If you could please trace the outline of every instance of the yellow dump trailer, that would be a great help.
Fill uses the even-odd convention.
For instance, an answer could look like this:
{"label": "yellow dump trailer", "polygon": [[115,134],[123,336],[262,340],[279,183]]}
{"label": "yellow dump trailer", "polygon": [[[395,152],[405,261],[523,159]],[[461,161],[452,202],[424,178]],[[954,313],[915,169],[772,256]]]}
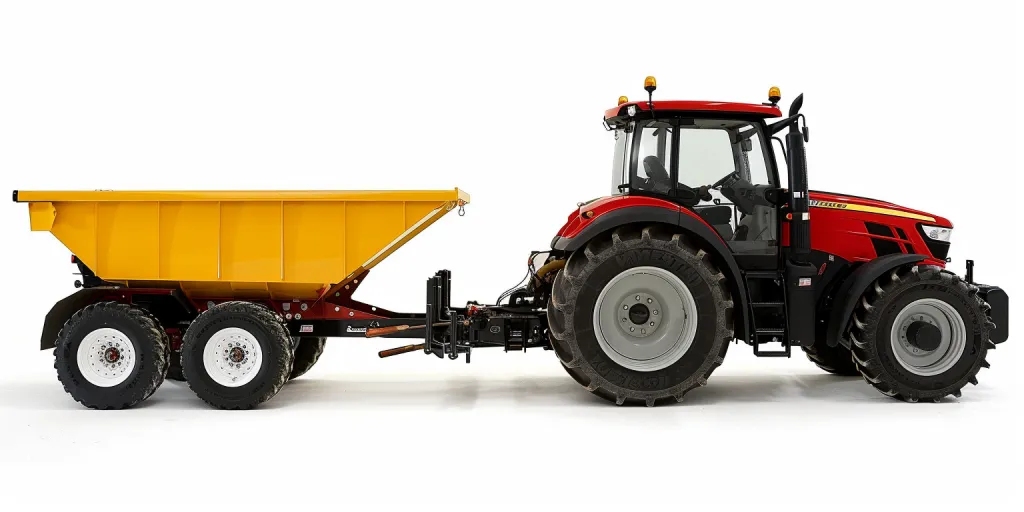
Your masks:
{"label": "yellow dump trailer", "polygon": [[218,408],[251,408],[275,395],[284,383],[307,372],[319,358],[328,337],[365,336],[368,331],[394,329],[396,334],[426,320],[425,313],[400,314],[353,300],[352,295],[370,269],[450,211],[467,205],[470,195],[457,189],[429,191],[14,191],[14,201],[28,204],[31,230],[50,232],[70,250],[81,275],[76,292],[56,303],[45,317],[40,348],[54,348],[58,378],[74,399],[91,408],[114,409],[130,407],[149,397],[165,378],[185,380],[199,397]]}
{"label": "yellow dump trailer", "polygon": [[14,200],[29,204],[31,230],[51,232],[100,279],[132,287],[177,287],[188,296],[246,298],[315,299],[333,284],[342,284],[377,264],[446,213],[469,202],[469,194],[457,189],[432,191],[18,191]]}

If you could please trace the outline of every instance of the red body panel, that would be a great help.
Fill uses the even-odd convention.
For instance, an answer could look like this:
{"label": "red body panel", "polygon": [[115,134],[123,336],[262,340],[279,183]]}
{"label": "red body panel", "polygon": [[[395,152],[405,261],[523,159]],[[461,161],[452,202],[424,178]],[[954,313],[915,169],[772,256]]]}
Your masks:
{"label": "red body panel", "polygon": [[[583,205],[569,215],[567,221],[557,233],[558,237],[569,238],[574,238],[585,228],[604,214],[624,208],[642,206],[663,208],[686,215],[691,216],[707,226],[710,231],[714,233],[714,229],[693,212],[667,200],[643,196],[620,195],[604,197]],[[589,218],[584,215],[589,212],[593,212]]]}
{"label": "red body panel", "polygon": [[[869,261],[879,256],[871,239],[886,240],[895,243],[905,254],[910,248],[914,253],[928,256],[924,263],[945,267],[945,260],[933,257],[917,227],[918,224],[953,227],[947,219],[928,213],[881,201],[822,192],[810,192],[809,197],[812,204],[810,217],[812,249],[834,255],[853,263]],[[583,205],[571,213],[557,235],[563,238],[573,238],[603,215],[616,210],[637,206],[650,206],[664,208],[691,216],[707,226],[712,233],[718,233],[694,212],[669,201],[652,197],[623,195],[604,197]],[[865,222],[889,226],[895,236],[897,227],[906,235],[906,240],[893,236],[883,236],[869,233]],[[781,232],[781,245],[789,246],[788,222],[783,220]],[[590,217],[585,216],[588,212],[592,212]]]}
{"label": "red body panel", "polygon": [[[655,110],[677,111],[712,112],[741,113],[754,115],[767,118],[774,117],[781,117],[781,111],[777,106],[767,105],[729,102],[662,100],[653,102]],[[621,116],[625,113],[625,108],[631,105],[635,105],[639,111],[648,111],[650,108],[647,101],[627,102],[605,112],[605,119]]]}
{"label": "red body panel", "polygon": [[[945,218],[882,201],[822,192],[812,192],[808,195],[812,205],[810,209],[811,243],[812,249],[835,255],[852,263],[869,261],[877,257],[871,238],[896,242],[903,253],[907,251],[903,240],[897,237],[886,237],[868,233],[865,221],[901,229],[906,235],[915,253],[929,256],[924,263],[945,267],[945,260],[933,258],[917,227],[918,223],[952,228],[952,224]],[[788,246],[788,222],[784,221],[781,236],[782,246]],[[875,211],[865,211],[856,209],[862,207]],[[830,206],[815,206],[816,202]]]}

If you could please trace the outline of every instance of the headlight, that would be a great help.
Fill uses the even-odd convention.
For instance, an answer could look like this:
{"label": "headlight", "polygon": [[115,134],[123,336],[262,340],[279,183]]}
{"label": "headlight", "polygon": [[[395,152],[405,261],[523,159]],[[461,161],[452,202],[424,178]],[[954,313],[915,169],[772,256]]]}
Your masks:
{"label": "headlight", "polygon": [[926,236],[934,240],[946,242],[949,242],[952,230],[951,228],[946,228],[934,226],[923,225],[922,230]]}

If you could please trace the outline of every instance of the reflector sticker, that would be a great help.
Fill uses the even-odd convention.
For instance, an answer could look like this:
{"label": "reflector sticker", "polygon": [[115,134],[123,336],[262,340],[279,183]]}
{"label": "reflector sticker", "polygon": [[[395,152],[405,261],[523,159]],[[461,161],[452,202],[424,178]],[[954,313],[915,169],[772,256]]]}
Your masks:
{"label": "reflector sticker", "polygon": [[809,200],[809,207],[846,210],[880,214],[932,222],[936,221],[933,217],[886,208],[847,203],[815,200]]}
{"label": "reflector sticker", "polygon": [[313,326],[308,324],[303,324],[305,325],[300,325],[300,330],[299,328],[300,333],[312,333],[313,331]]}
{"label": "reflector sticker", "polygon": [[798,286],[803,287],[811,286],[811,278],[805,278],[807,277],[803,278],[799,278],[798,285]]}

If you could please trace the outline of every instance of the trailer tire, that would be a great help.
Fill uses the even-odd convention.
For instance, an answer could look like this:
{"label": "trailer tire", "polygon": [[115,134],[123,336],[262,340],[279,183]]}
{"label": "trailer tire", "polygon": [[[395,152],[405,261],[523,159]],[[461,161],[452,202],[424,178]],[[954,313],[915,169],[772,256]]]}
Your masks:
{"label": "trailer tire", "polygon": [[825,372],[839,376],[859,376],[860,374],[852,357],[851,351],[839,343],[834,347],[828,346],[824,341],[820,341],[811,346],[803,346],[802,349],[808,359]]}
{"label": "trailer tire", "polygon": [[175,352],[172,350],[169,356],[169,367],[166,379],[177,381],[185,381],[181,366],[181,357],[180,352]]}
{"label": "trailer tire", "polygon": [[301,337],[294,350],[294,361],[289,380],[295,379],[309,371],[316,363],[322,354],[325,347],[326,341],[326,337]]}
{"label": "trailer tire", "polygon": [[[733,304],[728,280],[714,263],[712,255],[696,245],[685,235],[661,225],[638,226],[631,225],[600,235],[571,255],[564,269],[556,276],[548,306],[548,315],[552,347],[570,376],[592,393],[617,404],[643,404],[650,406],[682,400],[684,393],[707,383],[708,376],[723,362],[729,343],[733,338]],[[643,308],[631,308],[622,328],[647,326],[654,321],[650,341],[625,339],[627,344],[636,341],[637,345],[661,343],[650,358],[618,352],[623,345],[616,336],[639,336],[625,331],[620,335],[609,323],[606,311],[618,310],[618,295],[633,297],[632,286],[662,282],[668,287],[636,302],[659,304],[658,296],[665,300],[665,313],[648,308],[647,315],[662,314],[664,318],[643,317]],[[676,300],[674,293],[679,293],[680,310],[667,306]],[[684,311],[695,312],[692,317]]]}
{"label": "trailer tire", "polygon": [[[988,339],[994,325],[988,316],[991,307],[979,297],[977,287],[963,281],[954,274],[934,266],[900,266],[876,281],[862,297],[851,321],[849,336],[854,361],[863,377],[883,394],[906,402],[939,401],[949,395],[960,397],[962,388],[968,383],[977,384],[976,376],[982,367],[989,367],[986,359],[987,351],[996,346]],[[913,334],[929,330],[934,334],[928,336]]]}
{"label": "trailer tire", "polygon": [[77,401],[87,407],[95,409],[122,409],[134,406],[150,397],[165,379],[168,370],[169,338],[154,316],[142,309],[125,304],[113,302],[102,302],[89,305],[74,313],[65,323],[57,337],[54,352],[57,375],[65,390]]}
{"label": "trailer tire", "polygon": [[251,409],[275,396],[287,381],[292,369],[294,353],[291,339],[278,315],[262,305],[240,301],[232,301],[215,305],[198,316],[184,334],[181,353],[183,374],[190,389],[205,402],[220,409]]}

